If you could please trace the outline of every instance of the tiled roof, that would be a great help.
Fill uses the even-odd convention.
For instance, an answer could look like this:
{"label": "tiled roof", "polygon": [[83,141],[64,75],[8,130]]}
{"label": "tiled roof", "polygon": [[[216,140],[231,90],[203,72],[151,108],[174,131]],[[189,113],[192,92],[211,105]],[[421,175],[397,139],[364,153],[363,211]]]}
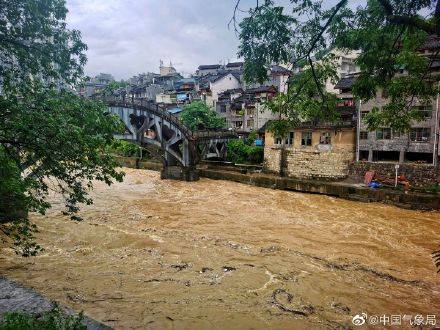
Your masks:
{"label": "tiled roof", "polygon": [[432,50],[436,50],[440,48],[440,37],[436,35],[432,35],[428,36],[423,46],[422,45],[422,49]]}
{"label": "tiled roof", "polygon": [[338,83],[335,85],[335,89],[340,89],[342,90],[351,89],[354,84],[356,81],[358,76],[356,75],[349,75],[340,79]]}
{"label": "tiled roof", "polygon": [[225,66],[228,68],[242,67],[244,64],[244,62],[232,62],[230,63],[229,63]]}
{"label": "tiled roof", "polygon": [[278,65],[272,65],[270,69],[270,72],[273,74],[292,74],[292,71],[288,70],[288,69]]}
{"label": "tiled roof", "polygon": [[277,91],[275,87],[273,86],[259,86],[261,87],[247,89],[245,92],[248,94],[258,93],[275,92]]}
{"label": "tiled roof", "polygon": [[201,65],[197,68],[200,70],[203,70],[218,69],[221,67],[219,64],[214,64],[216,65]]}

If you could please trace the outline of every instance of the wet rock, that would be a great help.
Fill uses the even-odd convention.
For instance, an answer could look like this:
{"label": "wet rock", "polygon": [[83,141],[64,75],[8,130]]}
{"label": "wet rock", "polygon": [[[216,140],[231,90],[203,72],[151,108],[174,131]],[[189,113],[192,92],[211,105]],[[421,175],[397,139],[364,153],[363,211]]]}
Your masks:
{"label": "wet rock", "polygon": [[351,311],[349,307],[342,304],[338,302],[332,301],[331,306],[331,308],[348,315],[352,312]]}
{"label": "wet rock", "polygon": [[173,264],[169,267],[179,270],[178,271],[184,270],[182,269],[186,269],[190,266],[189,265],[188,263],[183,263],[181,264]]}
{"label": "wet rock", "polygon": [[236,269],[236,268],[228,266],[223,266],[222,268],[224,272],[228,272],[235,271]]}
{"label": "wet rock", "polygon": [[203,267],[201,271],[200,272],[200,273],[204,273],[213,271],[213,269],[208,267]]}
{"label": "wet rock", "polygon": [[278,246],[268,246],[270,247],[262,248],[261,247],[260,252],[263,253],[272,253],[280,251],[282,249]]}
{"label": "wet rock", "polygon": [[280,274],[277,275],[277,279],[284,281],[295,282],[295,283],[298,282],[299,274],[298,272],[288,272],[290,273]]}
{"label": "wet rock", "polygon": [[84,303],[85,301],[85,299],[79,295],[73,294],[68,293],[66,296],[70,301],[76,302],[80,302]]}
{"label": "wet rock", "polygon": [[271,295],[272,299],[272,303],[282,311],[302,316],[307,316],[314,313],[315,309],[313,305],[307,304],[309,305],[301,305],[297,307],[289,306],[292,305],[293,295],[285,290],[283,289],[275,289]]}

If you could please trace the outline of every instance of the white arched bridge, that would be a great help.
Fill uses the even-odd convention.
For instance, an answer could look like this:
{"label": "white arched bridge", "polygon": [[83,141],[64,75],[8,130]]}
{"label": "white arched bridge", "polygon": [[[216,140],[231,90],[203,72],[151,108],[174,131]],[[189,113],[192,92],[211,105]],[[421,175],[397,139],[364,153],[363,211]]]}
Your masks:
{"label": "white arched bridge", "polygon": [[211,158],[224,159],[226,155],[226,145],[229,140],[237,137],[235,133],[227,130],[211,131],[199,131],[191,132],[179,119],[160,107],[156,104],[144,101],[123,102],[119,101],[106,101],[110,113],[117,114],[125,125],[125,131],[123,135],[116,135],[117,138],[134,142],[148,150],[152,156],[160,159],[163,163],[162,178],[177,179],[189,181],[198,180],[196,166],[202,159]]}

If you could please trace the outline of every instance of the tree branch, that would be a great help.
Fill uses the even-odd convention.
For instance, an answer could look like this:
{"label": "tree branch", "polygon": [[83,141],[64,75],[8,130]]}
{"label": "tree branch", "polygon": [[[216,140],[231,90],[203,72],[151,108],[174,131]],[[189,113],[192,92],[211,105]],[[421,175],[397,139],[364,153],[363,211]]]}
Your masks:
{"label": "tree branch", "polygon": [[411,16],[407,16],[397,15],[394,14],[394,10],[389,0],[377,0],[382,6],[387,16],[388,21],[395,24],[409,26],[417,28],[426,32],[430,34],[438,34],[440,23],[439,25],[440,17],[440,1],[437,1],[435,16],[436,20],[436,24],[434,25],[426,21],[415,15]]}
{"label": "tree branch", "polygon": [[402,25],[414,27],[426,32],[430,34],[436,34],[437,32],[437,27],[430,23],[424,20],[417,16],[406,16],[394,15],[390,15],[386,18],[388,18],[389,22],[399,25]]}
{"label": "tree branch", "polygon": [[316,45],[323,35],[332,22],[334,18],[341,8],[346,4],[348,0],[342,0],[337,3],[332,13],[325,24],[320,29],[319,33],[315,36],[310,45],[307,51],[304,55],[293,61],[292,65],[294,66],[300,61],[309,58]]}
{"label": "tree branch", "polygon": [[313,62],[310,56],[308,56],[308,60],[311,67],[311,71],[317,88],[323,102],[326,106],[327,110],[329,110],[327,99],[323,91],[322,92],[322,87],[319,82],[318,78],[315,71]]}

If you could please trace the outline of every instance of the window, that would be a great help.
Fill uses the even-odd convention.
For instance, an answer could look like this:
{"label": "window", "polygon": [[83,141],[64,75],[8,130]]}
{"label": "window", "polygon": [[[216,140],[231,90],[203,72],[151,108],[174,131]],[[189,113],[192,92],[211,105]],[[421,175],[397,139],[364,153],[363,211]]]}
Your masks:
{"label": "window", "polygon": [[235,122],[235,127],[237,128],[241,128],[243,124],[243,122],[242,121],[239,121]]}
{"label": "window", "polygon": [[430,138],[431,130],[430,128],[412,128],[410,132],[410,140],[413,142],[429,142]]}
{"label": "window", "polygon": [[432,117],[432,105],[420,105],[422,106],[417,106],[413,108],[414,110],[418,111],[421,118],[423,119],[427,119]]}
{"label": "window", "polygon": [[361,114],[361,118],[365,118],[365,116],[370,112],[368,111],[362,111]]}
{"label": "window", "polygon": [[391,129],[389,128],[378,128],[380,129],[376,130],[376,139],[379,140],[387,140],[391,139]]}
{"label": "window", "polygon": [[221,113],[225,113],[226,111],[226,105],[222,105],[224,104],[220,105],[220,111]]}
{"label": "window", "polygon": [[328,145],[331,144],[331,134],[328,132],[322,132],[320,138],[320,144],[324,144]]}
{"label": "window", "polygon": [[312,144],[312,132],[302,132],[301,143],[302,146],[311,146]]}
{"label": "window", "polygon": [[360,140],[367,140],[368,138],[368,132],[366,131],[361,131],[360,134]]}
{"label": "window", "polygon": [[402,131],[394,130],[393,128],[392,133],[392,137],[395,138],[399,138],[405,136],[405,133]]}
{"label": "window", "polygon": [[247,109],[247,113],[249,116],[253,116],[254,114],[254,109]]}
{"label": "window", "polygon": [[247,127],[253,127],[254,125],[254,120],[252,119],[248,120],[247,121]]}
{"label": "window", "polygon": [[289,132],[289,136],[287,137],[285,142],[287,146],[288,145],[293,145],[294,139],[294,132]]}
{"label": "window", "polygon": [[[287,136],[285,140],[285,145],[293,145],[294,139],[294,132],[289,132],[288,138]],[[278,137],[276,138],[275,139],[275,144],[280,145],[281,145],[282,141],[282,139]]]}

